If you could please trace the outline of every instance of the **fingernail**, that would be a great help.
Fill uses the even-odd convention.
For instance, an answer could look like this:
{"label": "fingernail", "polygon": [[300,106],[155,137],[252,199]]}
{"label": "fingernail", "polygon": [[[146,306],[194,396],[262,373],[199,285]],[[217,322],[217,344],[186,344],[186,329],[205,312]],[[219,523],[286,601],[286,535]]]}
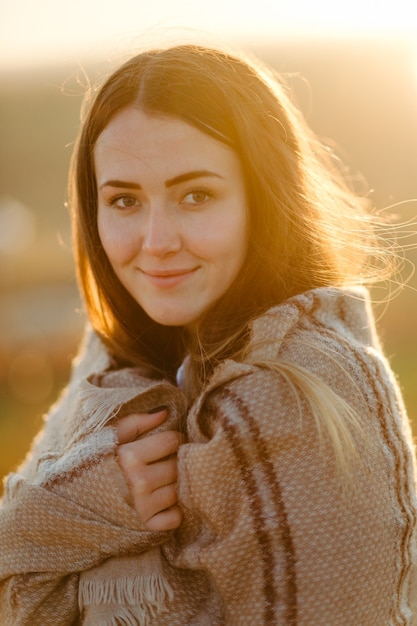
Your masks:
{"label": "fingernail", "polygon": [[148,411],[148,414],[154,414],[162,411],[167,409],[167,407],[166,405],[162,405],[154,408]]}

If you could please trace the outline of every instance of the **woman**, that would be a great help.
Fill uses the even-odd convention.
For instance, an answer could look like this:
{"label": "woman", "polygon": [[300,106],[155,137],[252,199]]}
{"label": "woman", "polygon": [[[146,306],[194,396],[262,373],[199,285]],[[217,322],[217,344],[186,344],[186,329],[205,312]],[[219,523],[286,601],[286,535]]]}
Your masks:
{"label": "woman", "polygon": [[285,88],[264,69],[220,50],[186,45],[139,54],[117,70],[98,91],[86,116],[74,155],[72,200],[77,268],[91,326],[67,390],[53,411],[25,466],[9,477],[1,510],[0,609],[3,624],[222,624],[377,625],[416,624],[416,504],[414,457],[408,422],[397,385],[380,348],[364,283],[383,274],[368,261],[381,255],[365,204],[348,190],[331,155],[321,147],[287,97]]}

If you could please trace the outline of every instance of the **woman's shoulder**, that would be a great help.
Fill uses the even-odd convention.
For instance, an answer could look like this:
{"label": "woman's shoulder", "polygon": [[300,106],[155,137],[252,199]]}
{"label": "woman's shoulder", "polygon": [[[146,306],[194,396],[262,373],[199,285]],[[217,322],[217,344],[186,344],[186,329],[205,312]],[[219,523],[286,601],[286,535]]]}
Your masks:
{"label": "woman's shoulder", "polygon": [[280,351],[288,346],[289,341],[296,336],[308,339],[310,344],[321,344],[332,337],[334,342],[340,344],[380,348],[376,330],[368,291],[364,288],[358,287],[350,288],[319,288],[305,292],[291,298],[279,305],[270,309],[265,313],[253,321],[250,346],[251,353],[256,352],[265,356],[276,356]]}
{"label": "woman's shoulder", "polygon": [[307,379],[313,384],[330,386],[337,394],[352,395],[352,371],[358,380],[362,379],[361,363],[362,353],[366,355],[370,347],[376,353],[377,340],[367,292],[361,289],[315,289],[296,296],[268,310],[252,322],[250,339],[244,357],[239,360],[226,360],[216,367],[210,379],[193,406],[196,412],[212,401],[223,403],[226,393],[233,393],[234,397],[243,399],[246,404],[261,410],[272,403],[297,409],[304,396],[300,384],[293,382]]}
{"label": "woman's shoulder", "polygon": [[316,289],[297,296],[269,310],[253,322],[251,343],[243,361],[225,361],[217,369],[195,405],[196,416],[200,410],[203,415],[232,415],[232,408],[241,415],[254,415],[260,428],[273,424],[274,431],[293,435],[301,430],[310,436],[317,416],[323,413],[335,414],[337,422],[342,414],[359,416],[368,431],[376,426],[375,417],[389,421],[395,416],[396,423],[406,422],[406,413],[403,407],[398,387],[388,362],[379,348],[368,293],[363,289]]}
{"label": "woman's shoulder", "polygon": [[377,355],[382,355],[374,322],[368,291],[363,288],[318,288],[295,296],[263,313],[251,323],[249,342],[244,356],[241,361],[229,360],[222,363],[216,368],[208,386],[210,388],[217,387],[248,375],[259,377],[264,371],[262,364],[284,362],[293,363],[314,372],[325,367],[332,369],[333,358],[337,359],[340,368],[344,361],[357,361],[360,354]]}

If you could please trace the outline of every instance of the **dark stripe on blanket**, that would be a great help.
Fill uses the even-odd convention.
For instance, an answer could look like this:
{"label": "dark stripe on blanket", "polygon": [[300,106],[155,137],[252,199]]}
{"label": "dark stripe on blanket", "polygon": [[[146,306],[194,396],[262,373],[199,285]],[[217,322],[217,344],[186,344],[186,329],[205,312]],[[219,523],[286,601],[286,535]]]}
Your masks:
{"label": "dark stripe on blanket", "polygon": [[256,486],[256,481],[247,459],[239,438],[238,427],[229,423],[224,420],[223,427],[231,448],[238,462],[241,475],[249,495],[249,502],[251,507],[263,565],[264,575],[264,593],[266,602],[265,607],[263,621],[265,625],[272,624],[276,622],[274,615],[274,608],[276,604],[276,591],[273,582],[274,578],[273,573],[273,550],[270,539],[265,528],[265,523],[262,514],[262,507]]}
{"label": "dark stripe on blanket", "polygon": [[[342,344],[345,353],[351,353],[353,361],[358,364],[361,372],[360,379],[354,367],[349,367],[350,374],[354,376],[359,387],[364,391],[370,388],[376,403],[378,420],[382,437],[386,448],[390,451],[395,467],[395,475],[397,500],[403,516],[403,520],[407,520],[402,541],[401,552],[403,559],[402,575],[398,581],[396,616],[399,626],[408,623],[401,606],[402,590],[408,571],[409,563],[405,562],[404,554],[410,554],[410,536],[416,523],[410,498],[410,487],[407,488],[408,501],[405,503],[401,486],[404,480],[408,486],[410,479],[404,466],[407,462],[408,452],[405,440],[394,420],[390,421],[392,433],[389,432],[387,421],[389,412],[388,407],[392,405],[387,387],[384,382],[386,375],[382,368],[382,363],[366,357],[363,351],[359,350],[334,330],[326,326],[320,321],[315,318],[308,318],[312,325],[307,329],[311,332],[314,328],[316,332],[336,350]],[[345,368],[348,368],[349,363],[345,356]],[[380,383],[378,388],[376,381]]]}
{"label": "dark stripe on blanket", "polygon": [[[295,559],[295,553],[287,515],[280,485],[266,447],[256,422],[251,416],[246,406],[241,399],[229,389],[225,388],[222,392],[222,398],[231,400],[237,407],[242,418],[249,428],[251,435],[251,444],[255,452],[272,495],[279,522],[279,528],[283,542],[286,562],[285,584],[286,588],[286,601],[285,620],[288,625],[295,626],[297,622],[297,593]],[[278,617],[275,613],[278,607],[278,599],[275,584],[273,543],[262,512],[262,502],[256,486],[256,478],[240,440],[237,426],[230,423],[224,415],[223,426],[235,455],[239,463],[241,473],[250,496],[250,503],[255,521],[264,567],[264,591],[266,600],[265,619],[266,625],[277,623]]]}

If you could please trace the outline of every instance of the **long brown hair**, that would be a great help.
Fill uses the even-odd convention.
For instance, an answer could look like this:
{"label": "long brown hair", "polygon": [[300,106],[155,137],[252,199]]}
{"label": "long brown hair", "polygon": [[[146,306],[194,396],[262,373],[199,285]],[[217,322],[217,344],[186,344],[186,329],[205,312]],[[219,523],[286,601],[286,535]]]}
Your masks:
{"label": "long brown hair", "polygon": [[[343,181],[337,161],[319,142],[291,102],[286,86],[264,67],[223,51],[196,45],[182,45],[143,53],[132,58],[113,73],[99,90],[90,105],[73,157],[71,185],[71,200],[78,276],[91,322],[118,360],[149,367],[156,373],[172,376],[187,351],[200,361],[201,371],[209,372],[217,361],[237,354],[244,344],[249,321],[266,309],[296,294],[315,287],[357,282],[369,274],[366,263],[373,236],[364,201],[351,193]],[[96,140],[115,114],[128,106],[136,106],[148,114],[162,114],[183,120],[232,148],[240,158],[246,183],[249,211],[249,246],[245,264],[232,287],[199,322],[194,333],[186,333],[183,329],[161,326],[149,318],[118,281],[103,250],[97,229],[97,194],[93,156]]]}

